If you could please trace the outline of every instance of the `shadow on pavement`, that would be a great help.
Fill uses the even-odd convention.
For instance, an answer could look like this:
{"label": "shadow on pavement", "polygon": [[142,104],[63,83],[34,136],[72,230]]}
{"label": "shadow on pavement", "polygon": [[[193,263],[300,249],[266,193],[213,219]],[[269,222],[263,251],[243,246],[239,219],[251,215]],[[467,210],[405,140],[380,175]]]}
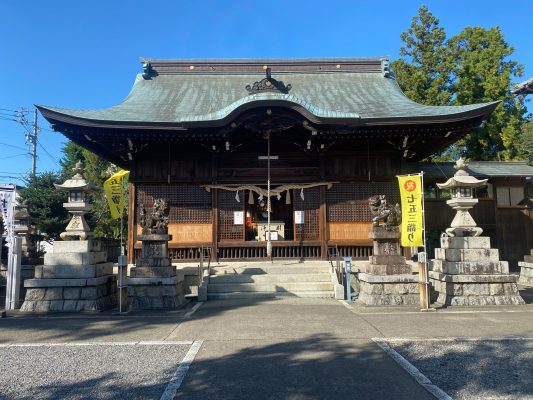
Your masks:
{"label": "shadow on pavement", "polygon": [[[175,399],[358,399],[432,399],[433,397],[420,386],[402,369],[397,365],[373,342],[363,341],[356,345],[351,341],[340,340],[328,335],[322,335],[301,339],[263,345],[245,347],[235,352],[228,348],[227,354],[216,358],[202,358],[197,356],[190,369],[182,387]],[[218,346],[218,350],[224,352],[224,344],[219,342],[203,343],[209,353],[209,346]]]}

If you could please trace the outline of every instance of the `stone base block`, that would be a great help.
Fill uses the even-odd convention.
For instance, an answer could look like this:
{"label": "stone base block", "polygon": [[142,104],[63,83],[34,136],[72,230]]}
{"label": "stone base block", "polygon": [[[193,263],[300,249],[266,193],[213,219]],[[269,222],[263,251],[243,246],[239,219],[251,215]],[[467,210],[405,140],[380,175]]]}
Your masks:
{"label": "stone base block", "polygon": [[94,278],[113,274],[113,263],[109,263],[105,263],[89,265],[46,265],[36,266],[35,269],[34,278],[39,279],[71,278]]}
{"label": "stone base block", "polygon": [[154,266],[146,267],[141,267],[137,266],[130,270],[130,277],[169,277],[176,276],[176,267],[152,267]]}
{"label": "stone base block", "polygon": [[509,270],[508,261],[492,261],[464,262],[455,262],[436,259],[430,261],[430,270],[441,273],[454,275],[461,274],[473,275],[478,274],[508,274]]}
{"label": "stone base block", "polygon": [[166,257],[151,257],[149,258],[138,258],[136,261],[136,267],[168,267],[172,266],[170,258]]}
{"label": "stone base block", "polygon": [[53,249],[54,249],[53,253],[77,253],[98,252],[102,251],[102,242],[99,240],[74,240],[70,241],[55,241]]}
{"label": "stone base block", "polygon": [[365,273],[373,275],[395,275],[408,274],[412,274],[412,269],[410,265],[403,263],[405,264],[391,265],[383,265],[367,264],[365,267]]}
{"label": "stone base block", "polygon": [[456,275],[444,274],[433,271],[429,271],[429,278],[433,286],[432,300],[441,305],[450,306],[473,306],[496,305],[525,304],[518,291],[517,276],[508,274],[478,275]]}
{"label": "stone base block", "polygon": [[52,253],[46,253],[44,256],[44,264],[48,266],[63,265],[79,266],[80,265],[90,265],[94,264],[103,263],[107,261],[107,253],[104,251],[97,252],[89,252],[83,253],[79,252],[61,253],[56,252]]}
{"label": "stone base block", "polygon": [[397,227],[388,229],[383,226],[378,227],[373,227],[371,231],[370,231],[368,235],[371,239],[383,241],[398,241],[402,235]]}
{"label": "stone base block", "polygon": [[533,262],[520,262],[518,263],[521,268],[518,283],[525,286],[533,286]]}
{"label": "stone base block", "polygon": [[441,248],[435,248],[435,259],[446,261],[463,262],[499,262],[499,253],[498,249],[475,249],[467,248],[469,249]]}
{"label": "stone base block", "polygon": [[[116,297],[117,293],[116,276],[107,276],[105,282],[92,286],[41,286],[37,287],[33,286],[29,286],[27,290],[24,302],[21,307],[21,311],[34,312],[68,312],[91,311],[102,311],[116,306],[117,302]],[[50,278],[45,281],[52,281]]]}
{"label": "stone base block", "polygon": [[441,237],[440,240],[441,244],[441,248],[446,249],[490,249],[490,237],[477,236],[479,237]]}
{"label": "stone base block", "polygon": [[369,260],[370,264],[381,265],[385,264],[398,265],[405,265],[406,263],[405,257],[404,257],[400,255],[373,255],[369,257]]}
{"label": "stone base block", "polygon": [[357,302],[366,305],[374,306],[393,305],[420,305],[418,279],[417,275],[399,275],[377,276],[364,273],[359,273],[357,279],[358,281],[359,293]]}
{"label": "stone base block", "polygon": [[145,285],[141,284],[128,286],[128,306],[130,310],[166,309],[175,309],[180,307],[187,303],[187,301],[184,296],[184,290],[183,281],[176,281],[176,284],[157,284]]}

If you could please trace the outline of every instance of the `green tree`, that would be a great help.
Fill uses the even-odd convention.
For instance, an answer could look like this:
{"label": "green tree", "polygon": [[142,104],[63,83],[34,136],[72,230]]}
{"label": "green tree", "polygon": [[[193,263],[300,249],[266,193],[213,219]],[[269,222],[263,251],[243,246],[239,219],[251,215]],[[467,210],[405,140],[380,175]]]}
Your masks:
{"label": "green tree", "polygon": [[514,50],[504,39],[502,32],[498,27],[487,29],[479,27],[468,27],[447,41],[444,29],[439,27],[439,20],[433,16],[426,6],[422,6],[412,21],[410,28],[400,36],[405,45],[400,50],[401,59],[394,61],[392,65],[400,87],[412,100],[429,105],[461,105],[481,102],[502,101],[483,128],[476,129],[463,140],[453,145],[432,159],[449,160],[461,156],[472,159],[482,160],[501,159],[513,159],[520,156],[516,146],[520,141],[525,111],[523,96],[513,97],[511,93],[511,78],[521,76],[523,68],[517,61],[510,59]]}
{"label": "green tree", "polygon": [[451,68],[446,40],[445,29],[439,26],[439,21],[424,4],[419,9],[418,15],[413,18],[409,29],[401,34],[401,40],[406,44],[400,48],[401,58],[392,62],[391,65],[398,82],[407,96],[418,103],[429,105],[446,105],[451,101],[450,84]]}
{"label": "green tree", "polygon": [[530,120],[522,126],[522,133],[516,147],[517,147],[518,154],[519,158],[524,159],[522,160],[527,160],[529,164],[533,166],[533,120]]}
{"label": "green tree", "polygon": [[525,108],[523,96],[514,97],[511,93],[512,78],[522,76],[523,66],[516,61],[508,59],[515,50],[505,41],[501,30],[497,27],[486,29],[479,27],[466,27],[463,31],[449,40],[448,44],[451,56],[454,61],[454,67],[452,73],[454,99],[453,104],[461,105],[498,100],[502,102],[491,115],[485,127],[477,129],[471,134],[465,138],[465,155],[470,158],[479,160],[502,159],[507,160],[516,158],[517,154],[516,144],[521,134],[521,127],[524,121]]}
{"label": "green tree", "polygon": [[61,232],[63,232],[69,220],[69,216],[63,205],[67,198],[66,193],[55,189],[54,184],[62,183],[61,177],[56,172],[46,172],[34,176],[30,176],[27,186],[19,191],[22,201],[27,201],[32,222],[39,237],[46,239],[50,238],[54,239],[58,239]]}

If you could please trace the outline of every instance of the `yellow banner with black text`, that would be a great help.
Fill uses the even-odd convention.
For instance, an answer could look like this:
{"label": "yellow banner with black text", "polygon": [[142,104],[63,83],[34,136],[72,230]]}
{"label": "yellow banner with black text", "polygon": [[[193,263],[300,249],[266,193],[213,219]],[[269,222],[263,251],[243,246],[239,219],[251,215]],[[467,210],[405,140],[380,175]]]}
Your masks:
{"label": "yellow banner with black text", "polygon": [[129,171],[121,170],[113,175],[105,181],[103,187],[105,196],[109,206],[112,219],[116,219],[122,216],[127,205],[127,200],[125,194],[129,176]]}
{"label": "yellow banner with black text", "polygon": [[422,182],[421,175],[408,175],[404,176],[398,176],[400,191],[402,213],[401,236],[401,246],[406,247],[418,247],[423,246],[423,229]]}

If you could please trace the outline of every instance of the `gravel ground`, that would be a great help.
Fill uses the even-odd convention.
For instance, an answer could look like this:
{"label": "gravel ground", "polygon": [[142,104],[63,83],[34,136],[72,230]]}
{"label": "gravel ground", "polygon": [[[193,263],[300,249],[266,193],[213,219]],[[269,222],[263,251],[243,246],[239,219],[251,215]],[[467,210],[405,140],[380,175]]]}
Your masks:
{"label": "gravel ground", "polygon": [[505,400],[509,399],[518,400],[533,399],[533,339],[508,338],[491,340],[485,339],[474,340],[462,339],[438,340],[387,340],[388,345],[395,350],[410,362],[433,383],[454,399],[492,399]]}
{"label": "gravel ground", "polygon": [[188,344],[175,344],[169,345],[145,344],[103,345],[48,345],[24,347],[0,347],[0,399],[127,399],[132,400],[159,399],[176,369],[190,347]]}

